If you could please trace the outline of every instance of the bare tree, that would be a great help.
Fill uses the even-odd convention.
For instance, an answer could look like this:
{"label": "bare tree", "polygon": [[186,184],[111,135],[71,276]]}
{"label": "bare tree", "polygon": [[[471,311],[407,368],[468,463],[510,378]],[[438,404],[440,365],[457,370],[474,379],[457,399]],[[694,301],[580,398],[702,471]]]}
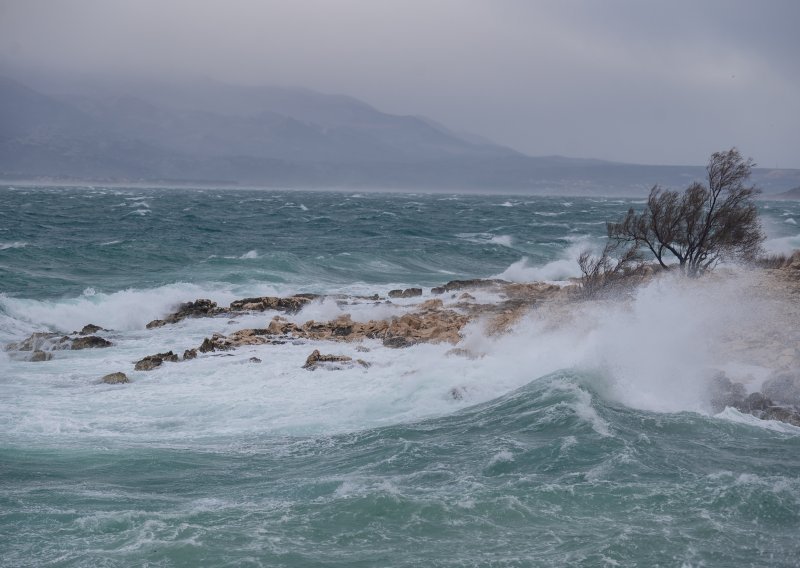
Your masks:
{"label": "bare tree", "polygon": [[608,240],[599,256],[592,255],[590,251],[585,251],[580,254],[578,262],[582,274],[580,278],[580,289],[584,297],[595,297],[612,289],[619,289],[619,283],[639,271],[642,265],[642,260],[637,247],[627,247],[620,256],[616,253],[622,244],[618,241]]}
{"label": "bare tree", "polygon": [[760,252],[764,237],[753,198],[760,190],[746,183],[755,164],[750,159],[744,160],[736,148],[712,154],[706,169],[707,184],[693,183],[682,193],[663,189],[656,185],[652,188],[645,209],[637,213],[631,208],[622,220],[607,225],[609,237],[615,241],[630,243],[633,248],[645,247],[651,252],[662,267],[667,268],[670,255],[677,260],[682,271],[689,276],[698,276],[713,268],[721,259],[738,260],[753,260]]}

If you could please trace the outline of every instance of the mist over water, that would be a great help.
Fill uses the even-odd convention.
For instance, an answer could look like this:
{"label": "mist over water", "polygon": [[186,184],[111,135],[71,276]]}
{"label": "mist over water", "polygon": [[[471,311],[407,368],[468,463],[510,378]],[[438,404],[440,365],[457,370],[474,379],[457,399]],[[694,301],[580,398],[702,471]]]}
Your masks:
{"label": "mist over water", "polygon": [[[91,322],[103,326],[113,348],[57,353],[52,361],[31,364],[0,351],[0,542],[2,556],[9,565],[235,565],[295,566],[326,565],[653,565],[664,562],[688,566],[794,565],[800,553],[800,430],[785,424],[757,420],[731,409],[715,415],[709,406],[705,383],[710,371],[722,369],[755,391],[798,331],[775,301],[745,296],[754,275],[742,270],[725,279],[691,282],[662,278],[642,287],[629,302],[593,302],[534,310],[501,336],[487,336],[480,321],[469,326],[462,343],[476,358],[448,354],[451,344],[392,349],[367,340],[363,354],[350,344],[261,345],[169,365],[148,373],[131,371],[133,362],[151,353],[195,347],[210,334],[266,325],[271,313],[228,319],[199,318],[150,331],[143,327],[184,301],[207,297],[223,304],[242,297],[300,292],[370,294],[411,286],[431,287],[456,278],[497,277],[515,281],[560,280],[577,275],[577,254],[602,244],[605,220],[616,218],[635,202],[621,200],[353,193],[99,189],[0,188],[0,343],[14,342],[36,331],[72,332]],[[348,312],[357,322],[403,314],[411,301],[343,306],[327,298],[307,305],[292,321],[327,320]],[[762,210],[771,251],[787,250],[800,236],[787,218],[800,218],[800,204],[772,202]],[[368,360],[372,367],[310,372],[300,367],[315,348]],[[744,332],[772,334],[762,355],[732,349]],[[130,375],[128,385],[100,385],[99,377],[121,369]],[[490,301],[490,293],[477,291],[476,301]]]}

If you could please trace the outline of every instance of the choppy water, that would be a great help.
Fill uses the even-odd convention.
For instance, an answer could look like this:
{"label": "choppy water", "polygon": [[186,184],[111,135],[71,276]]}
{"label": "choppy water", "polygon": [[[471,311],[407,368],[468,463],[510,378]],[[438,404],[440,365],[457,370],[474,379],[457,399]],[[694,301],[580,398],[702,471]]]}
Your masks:
{"label": "choppy water", "polygon": [[[735,322],[736,314],[719,307],[714,318],[693,316],[726,301],[717,294],[684,296],[667,289],[644,289],[626,311],[597,307],[578,322],[555,330],[533,315],[504,337],[486,338],[477,326],[469,329],[464,344],[484,356],[475,360],[445,355],[450,345],[422,345],[396,351],[368,342],[369,353],[357,353],[353,345],[306,344],[244,348],[229,356],[207,356],[147,373],[132,372],[132,362],[147,354],[196,346],[210,333],[263,324],[270,315],[247,316],[231,327],[225,319],[197,319],[152,331],[143,326],[181,302],[205,296],[224,303],[243,296],[297,292],[382,292],[401,286],[433,286],[454,278],[562,279],[575,274],[577,252],[600,241],[605,223],[637,202],[572,198],[76,188],[0,188],[0,343],[46,329],[69,332],[91,322],[107,328],[112,349],[57,353],[52,361],[31,364],[0,353],[0,563],[4,566],[618,566],[798,566],[800,543],[800,429],[727,411],[711,416],[694,386],[701,366],[718,364],[698,339]],[[771,203],[762,211],[773,251],[800,247],[798,204]],[[300,368],[308,353],[316,348],[369,359],[372,368],[312,373]],[[307,307],[296,320],[334,318],[342,309],[330,300]],[[401,306],[354,306],[353,318],[385,317],[404,310]],[[654,330],[678,320],[688,329],[670,345]],[[100,376],[119,369],[128,373],[133,382],[119,386],[97,384]],[[690,354],[682,365],[662,357],[666,346]]]}

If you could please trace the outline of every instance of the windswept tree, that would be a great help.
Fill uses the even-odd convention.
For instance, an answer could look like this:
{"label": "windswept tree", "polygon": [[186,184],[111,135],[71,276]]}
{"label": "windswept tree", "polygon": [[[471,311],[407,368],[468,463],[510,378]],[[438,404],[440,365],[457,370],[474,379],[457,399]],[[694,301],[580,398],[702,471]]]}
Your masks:
{"label": "windswept tree", "polygon": [[706,166],[707,179],[705,184],[695,182],[682,192],[663,189],[657,185],[652,188],[645,209],[637,213],[632,207],[622,220],[607,225],[609,238],[616,242],[630,243],[632,249],[647,248],[663,268],[668,268],[670,258],[676,259],[682,271],[689,276],[699,276],[711,269],[721,260],[752,260],[759,254],[765,237],[761,227],[756,206],[752,198],[761,190],[747,184],[754,164],[751,159],[744,160],[736,147],[727,151],[714,153]]}

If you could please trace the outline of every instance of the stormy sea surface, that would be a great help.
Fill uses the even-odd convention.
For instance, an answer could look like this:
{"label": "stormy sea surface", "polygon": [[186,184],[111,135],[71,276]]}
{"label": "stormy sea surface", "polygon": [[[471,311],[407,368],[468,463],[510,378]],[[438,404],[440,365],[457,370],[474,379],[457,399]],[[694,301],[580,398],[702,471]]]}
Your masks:
{"label": "stormy sea surface", "polygon": [[[532,314],[498,338],[469,328],[463,342],[484,356],[474,359],[446,355],[452,344],[428,344],[393,350],[367,340],[365,354],[350,344],[327,345],[316,341],[247,347],[145,372],[132,371],[132,363],[147,354],[194,347],[214,332],[265,324],[273,313],[249,314],[230,326],[227,318],[196,318],[149,331],[144,325],[171,312],[178,303],[207,297],[224,305],[238,298],[299,293],[370,295],[413,286],[429,288],[460,278],[562,281],[577,274],[577,254],[602,242],[606,223],[643,201],[616,199],[461,195],[222,190],[0,187],[0,342],[4,345],[39,331],[72,332],[91,322],[106,329],[112,348],[56,352],[51,361],[29,362],[0,351],[0,565],[5,566],[798,566],[800,556],[800,428],[727,410],[714,414],[692,397],[689,381],[710,356],[695,339],[681,340],[683,329],[705,332],[699,315],[715,298],[691,300],[668,290],[645,287],[626,311],[606,313],[578,330],[554,330]],[[773,253],[800,248],[800,204],[767,201],[760,206]],[[314,348],[368,359],[372,367],[310,372],[301,367]],[[364,320],[402,313],[403,301],[362,305],[352,317]],[[313,301],[295,319],[332,319],[343,311],[334,301]],[[128,373],[130,384],[106,385],[98,379],[116,370]]]}

